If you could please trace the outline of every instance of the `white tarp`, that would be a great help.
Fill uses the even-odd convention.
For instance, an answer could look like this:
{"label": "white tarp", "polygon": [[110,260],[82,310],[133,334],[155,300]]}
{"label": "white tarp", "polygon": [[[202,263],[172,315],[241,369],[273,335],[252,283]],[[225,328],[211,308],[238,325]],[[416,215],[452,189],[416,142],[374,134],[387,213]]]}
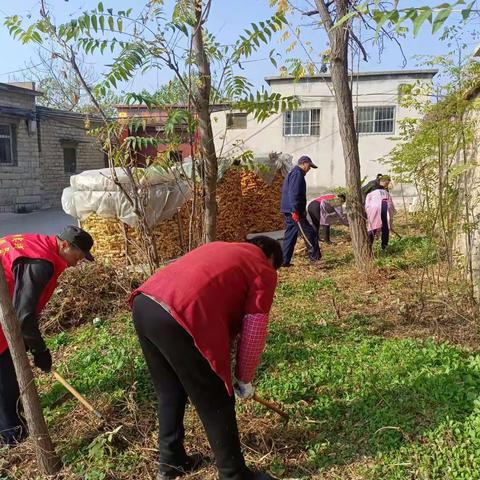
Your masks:
{"label": "white tarp", "polygon": [[[70,187],[65,188],[62,195],[62,206],[65,212],[79,220],[83,220],[93,213],[106,218],[116,218],[133,227],[137,226],[137,217],[130,202],[125,195],[112,179],[112,174],[109,168],[98,170],[89,170],[77,175],[72,176],[70,180]],[[148,183],[148,200],[146,210],[149,223],[153,226],[162,220],[170,218],[174,215],[178,208],[191,198],[191,189],[186,181],[175,178],[174,174],[168,172],[150,171],[150,169],[134,169],[134,175],[141,175],[139,179],[140,183]],[[118,180],[128,192],[130,183],[124,171],[119,168],[114,169]]]}

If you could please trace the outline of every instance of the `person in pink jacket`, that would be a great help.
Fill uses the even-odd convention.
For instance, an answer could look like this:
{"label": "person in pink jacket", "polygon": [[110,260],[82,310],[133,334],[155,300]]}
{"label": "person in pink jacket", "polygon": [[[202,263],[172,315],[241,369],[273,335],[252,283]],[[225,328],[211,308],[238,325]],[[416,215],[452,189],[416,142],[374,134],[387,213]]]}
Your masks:
{"label": "person in pink jacket", "polygon": [[392,225],[392,218],[395,212],[394,204],[390,193],[385,189],[378,189],[371,192],[366,196],[365,207],[367,218],[368,226],[367,226],[370,243],[373,244],[375,237],[378,233],[381,233],[381,247],[384,251],[387,247],[389,242],[389,236]]}

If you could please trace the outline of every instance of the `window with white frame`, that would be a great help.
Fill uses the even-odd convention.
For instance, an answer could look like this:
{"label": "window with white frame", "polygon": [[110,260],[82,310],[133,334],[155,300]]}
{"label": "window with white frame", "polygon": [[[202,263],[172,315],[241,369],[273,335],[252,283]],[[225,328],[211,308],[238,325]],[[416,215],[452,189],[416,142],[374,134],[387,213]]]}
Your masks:
{"label": "window with white frame", "polygon": [[283,136],[320,136],[320,109],[311,109],[309,110],[303,110],[289,111],[284,113],[283,122]]}
{"label": "window with white frame", "polygon": [[357,107],[357,132],[363,134],[389,134],[394,133],[395,121],[395,106],[375,106],[371,107]]}
{"label": "window with white frame", "polygon": [[15,125],[5,124],[0,124],[0,165],[16,165],[16,132]]}

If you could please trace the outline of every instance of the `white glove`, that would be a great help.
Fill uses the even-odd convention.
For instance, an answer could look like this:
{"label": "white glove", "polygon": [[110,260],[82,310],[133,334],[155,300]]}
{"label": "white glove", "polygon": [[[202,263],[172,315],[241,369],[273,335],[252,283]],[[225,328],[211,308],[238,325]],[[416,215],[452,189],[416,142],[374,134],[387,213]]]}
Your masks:
{"label": "white glove", "polygon": [[237,396],[242,399],[249,399],[253,397],[255,390],[255,389],[252,384],[253,383],[244,383],[240,381],[236,381],[238,382],[234,385],[234,390]]}

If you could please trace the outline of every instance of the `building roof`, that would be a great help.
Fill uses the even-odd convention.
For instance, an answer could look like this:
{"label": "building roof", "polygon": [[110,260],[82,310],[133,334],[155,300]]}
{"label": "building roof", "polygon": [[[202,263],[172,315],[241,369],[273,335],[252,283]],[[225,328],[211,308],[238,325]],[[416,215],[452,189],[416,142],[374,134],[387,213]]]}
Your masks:
{"label": "building roof", "polygon": [[33,120],[35,118],[35,114],[34,110],[21,108],[19,107],[14,107],[4,106],[0,105],[0,115],[4,115],[8,116],[15,117],[25,118]]}
{"label": "building roof", "polygon": [[[380,79],[411,78],[417,79],[424,78],[431,79],[438,73],[438,69],[418,69],[414,70],[396,70],[386,71],[358,72],[353,75],[355,80],[358,76],[359,81],[365,80]],[[273,76],[265,77],[265,81],[269,84],[277,82],[287,82],[296,81],[300,82],[323,81],[331,81],[331,74],[323,74],[321,75],[304,76],[297,80],[294,76],[289,75],[283,76]]]}
{"label": "building roof", "polygon": [[[25,83],[25,86],[20,86],[12,84],[6,83],[1,83],[0,81],[0,91],[8,92],[12,93],[36,96],[42,95],[42,93],[31,88],[26,88],[27,83]],[[30,82],[29,83],[30,86],[35,87],[33,86],[35,85]]]}
{"label": "building roof", "polygon": [[[113,106],[118,110],[130,111],[139,110],[164,111],[175,109],[187,109],[193,107],[187,104],[173,103],[160,106],[154,106],[150,107],[145,104],[118,104]],[[216,103],[209,106],[214,110],[229,107],[229,105],[225,103]]]}
{"label": "building roof", "polygon": [[67,119],[79,121],[83,121],[87,118],[94,122],[100,122],[102,119],[98,115],[94,114],[87,114],[57,109],[49,107],[41,106],[36,106],[36,110],[37,114],[40,118],[54,118],[61,117]]}

